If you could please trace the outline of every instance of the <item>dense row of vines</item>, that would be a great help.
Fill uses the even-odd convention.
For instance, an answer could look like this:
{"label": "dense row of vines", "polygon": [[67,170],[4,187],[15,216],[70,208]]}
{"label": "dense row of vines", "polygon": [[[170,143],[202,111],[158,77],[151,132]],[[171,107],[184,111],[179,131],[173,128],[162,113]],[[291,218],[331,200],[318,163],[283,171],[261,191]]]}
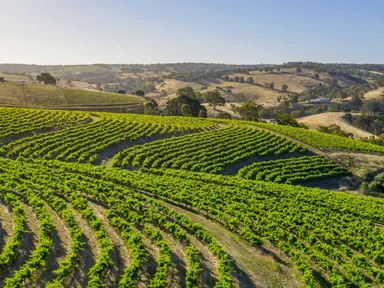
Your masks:
{"label": "dense row of vines", "polygon": [[[45,287],[68,287],[78,266],[81,252],[84,248],[84,230],[78,221],[79,216],[95,237],[96,252],[93,265],[87,271],[86,282],[81,286],[96,287],[123,287],[146,286],[154,288],[169,287],[172,272],[174,253],[171,245],[178,244],[185,258],[186,268],[182,286],[191,287],[204,286],[202,272],[205,260],[198,249],[199,245],[204,245],[215,260],[214,282],[211,287],[232,287],[237,284],[236,266],[223,245],[203,226],[194,222],[180,211],[184,209],[205,216],[211,221],[216,221],[254,246],[275,248],[290,257],[305,287],[379,287],[384,285],[384,200],[289,185],[294,183],[350,174],[347,170],[321,156],[303,156],[307,149],[277,134],[285,135],[318,148],[325,147],[383,153],[384,148],[358,141],[295,128],[263,123],[171,117],[57,111],[49,110],[0,108],[0,139],[6,139],[0,149],[0,200],[13,215],[12,233],[0,250],[0,282],[6,287],[36,286],[42,271],[48,269],[49,259],[54,253],[54,224],[52,212],[62,221],[69,240],[65,256],[58,262],[51,278],[43,281]],[[34,248],[23,260],[17,269],[10,271],[25,245],[23,241],[29,232],[25,208],[30,207],[38,222]],[[130,256],[117,278],[110,278],[115,263],[112,256],[117,250],[111,238],[111,228],[123,241]],[[119,144],[126,147],[114,156],[112,169],[93,165],[103,151]],[[238,177],[221,176],[230,165],[251,163],[239,170]],[[157,263],[155,271],[145,280],[146,267],[150,261]],[[156,258],[149,253],[156,250]]]}
{"label": "dense row of vines", "polygon": [[46,110],[15,108],[0,108],[0,140],[6,139],[7,137],[21,134],[27,132],[37,131],[50,128],[70,126],[77,123],[81,123],[85,121],[90,117],[89,113],[83,112],[74,112],[64,111]]}
{"label": "dense row of vines", "polygon": [[140,138],[149,138],[153,136],[171,135],[214,128],[217,124],[199,119],[191,120],[183,118],[161,117],[155,118],[150,116],[118,115],[103,113],[99,113],[95,116],[99,117],[98,120],[86,124],[57,131],[36,135],[11,142],[0,148],[0,153],[5,156],[13,158],[34,158],[55,159],[63,161],[94,163],[99,157],[98,153],[113,145],[127,140],[132,142]]}
{"label": "dense row of vines", "polygon": [[131,147],[119,153],[114,157],[113,161],[114,167],[153,168],[167,168],[206,172],[211,173],[222,173],[225,166],[255,156],[278,155],[297,152],[303,152],[307,150],[283,138],[264,131],[245,126],[229,126],[218,130],[155,141]]}
{"label": "dense row of vines", "polygon": [[239,170],[238,175],[240,177],[252,180],[267,181],[282,183],[292,184],[300,182],[320,179],[324,177],[328,177],[346,175],[350,174],[350,172],[337,164],[330,161],[322,156],[304,156],[302,157],[285,159],[268,161],[256,162]]}
{"label": "dense row of vines", "polygon": [[[59,182],[64,183],[73,190],[81,191],[105,203],[109,203],[117,213],[128,213],[126,218],[141,219],[145,215],[164,209],[166,215],[173,218],[173,212],[163,207],[158,209],[156,200],[150,199],[147,195],[159,197],[190,207],[221,222],[228,228],[238,233],[245,239],[258,246],[267,241],[272,243],[290,256],[302,274],[302,279],[310,288],[325,283],[329,286],[349,287],[353,284],[365,287],[384,284],[383,254],[384,232],[374,224],[384,222],[384,204],[382,200],[339,193],[338,194],[318,189],[311,189],[295,186],[249,181],[233,177],[183,171],[165,170],[148,170],[144,172],[133,172],[75,164],[55,162],[35,162],[28,164],[4,161],[10,171],[21,165],[25,167],[23,173],[49,187],[60,187]],[[132,205],[136,207],[131,210],[125,205]],[[138,214],[131,214],[134,209]]]}
{"label": "dense row of vines", "polygon": [[[139,278],[140,271],[146,260],[147,253],[143,245],[143,238],[148,238],[159,250],[156,272],[150,282],[148,287],[166,287],[169,282],[170,267],[172,266],[170,245],[164,240],[162,234],[167,233],[176,241],[183,245],[188,263],[188,269],[185,276],[186,287],[198,287],[201,283],[201,268],[199,252],[189,237],[193,237],[204,243],[217,259],[219,275],[215,287],[231,287],[233,283],[232,275],[233,267],[232,262],[223,248],[215,240],[205,228],[193,222],[188,218],[165,206],[161,202],[123,186],[116,185],[111,182],[96,179],[77,177],[70,173],[59,174],[48,172],[54,169],[44,166],[11,160],[1,162],[1,185],[4,195],[16,190],[18,194],[29,197],[33,194],[34,199],[38,199],[42,209],[44,201],[62,217],[68,221],[64,222],[74,231],[71,235],[71,245],[66,258],[60,264],[60,268],[54,273],[58,276],[46,286],[49,287],[62,287],[64,279],[76,265],[76,256],[81,248],[82,244],[79,238],[78,228],[66,203],[71,204],[89,224],[97,238],[100,251],[95,264],[88,272],[89,278],[87,287],[104,287],[106,283],[105,276],[113,263],[110,259],[110,255],[113,248],[101,221],[95,215],[92,208],[88,204],[88,196],[109,207],[106,214],[112,226],[119,230],[129,249],[131,261],[118,282],[112,285],[122,287],[131,287],[136,285]],[[49,235],[44,235],[47,239],[44,253],[40,253],[43,260],[51,253],[52,243]],[[29,278],[33,274],[15,278],[21,283]],[[39,266],[32,266],[31,271],[38,271],[45,263],[41,261]],[[6,279],[7,283],[14,283],[13,279]],[[27,263],[36,263],[31,258]],[[43,238],[39,236],[39,245]]]}

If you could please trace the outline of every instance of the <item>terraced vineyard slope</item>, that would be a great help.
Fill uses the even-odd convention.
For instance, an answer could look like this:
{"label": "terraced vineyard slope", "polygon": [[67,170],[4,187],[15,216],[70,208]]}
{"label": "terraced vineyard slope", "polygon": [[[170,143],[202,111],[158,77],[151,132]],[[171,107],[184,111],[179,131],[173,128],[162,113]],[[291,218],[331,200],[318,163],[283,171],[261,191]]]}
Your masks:
{"label": "terraced vineyard slope", "polygon": [[77,124],[84,123],[90,119],[90,114],[83,112],[56,111],[50,110],[22,109],[16,109],[0,108],[0,141],[10,136],[15,136],[23,133],[36,131],[37,132],[45,131],[49,129],[61,128]]}
{"label": "terraced vineyard slope", "polygon": [[[342,141],[329,135],[270,124],[180,117],[164,117],[120,114],[1,108],[0,208],[0,286],[5,287],[209,287],[378,287],[384,286],[384,203],[382,199],[300,186],[293,184],[348,175],[349,171],[323,156],[315,155],[316,148],[330,147],[380,153],[382,147],[355,140]],[[237,176],[222,175],[228,167],[237,166]],[[116,166],[109,168],[99,164],[106,158]]]}
{"label": "terraced vineyard slope", "polygon": [[308,130],[306,129],[280,125],[263,123],[251,123],[255,126],[261,128],[268,129],[300,141],[307,144],[317,148],[330,148],[342,150],[364,151],[371,152],[384,153],[384,147],[376,145],[361,141],[343,137],[335,135],[327,134],[315,131]]}
{"label": "terraced vineyard slope", "polygon": [[286,183],[290,184],[297,183],[301,181],[305,181],[319,179],[326,176],[337,176],[350,174],[347,170],[321,156],[305,156],[303,157],[268,161],[256,162],[241,169],[238,174],[241,178],[251,179],[281,183]]}
{"label": "terraced vineyard slope", "polygon": [[283,138],[264,131],[245,126],[230,125],[230,126],[218,130],[168,139],[135,146],[121,152],[114,157],[114,166],[120,166],[125,167],[129,165],[133,167],[154,168],[168,168],[207,172],[212,173],[222,173],[224,166],[252,156],[279,155],[287,153],[293,153],[297,151],[304,152],[305,149]]}
{"label": "terraced vineyard slope", "polygon": [[98,158],[98,153],[112,145],[127,141],[126,145],[141,138],[149,138],[153,136],[163,136],[202,130],[214,128],[217,124],[211,122],[184,118],[175,119],[171,117],[158,117],[111,114],[107,113],[93,113],[95,120],[86,124],[57,131],[53,131],[48,133],[35,135],[12,142],[0,148],[0,153],[8,157],[17,158],[33,158],[56,159],[66,161],[73,161],[94,163]]}

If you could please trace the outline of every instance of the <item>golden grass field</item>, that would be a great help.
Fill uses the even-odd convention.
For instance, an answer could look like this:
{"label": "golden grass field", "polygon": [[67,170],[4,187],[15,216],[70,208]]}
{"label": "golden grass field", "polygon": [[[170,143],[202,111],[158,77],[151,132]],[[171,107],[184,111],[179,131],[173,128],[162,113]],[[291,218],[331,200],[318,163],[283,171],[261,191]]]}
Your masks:
{"label": "golden grass field", "polygon": [[355,138],[360,138],[374,136],[371,133],[364,131],[349,124],[342,119],[342,116],[346,113],[340,112],[329,112],[327,113],[323,113],[309,116],[297,119],[299,123],[306,125],[309,129],[313,130],[317,130],[318,126],[328,126],[334,124],[340,126],[343,131],[353,134]]}
{"label": "golden grass field", "polygon": [[381,88],[367,92],[364,96],[365,100],[380,99],[384,99],[384,87]]}
{"label": "golden grass field", "polygon": [[[262,87],[246,83],[231,82],[225,81],[220,79],[216,80],[216,83],[207,81],[202,81],[198,83],[194,82],[189,82],[171,79],[170,79],[156,86],[158,92],[148,94],[148,96],[152,97],[158,101],[163,102],[176,96],[176,90],[187,86],[192,87],[195,91],[199,91],[203,93],[207,91],[217,89],[217,87],[221,87],[227,89],[226,87],[231,87],[231,93],[228,93],[221,90],[222,96],[229,102],[234,102],[236,99],[236,94],[240,94],[242,93],[250,100],[256,100],[260,104],[268,107],[277,105],[277,98],[280,94],[279,92]],[[163,89],[169,94],[165,97],[162,97],[160,93]],[[200,89],[205,86],[208,88],[205,91]]]}

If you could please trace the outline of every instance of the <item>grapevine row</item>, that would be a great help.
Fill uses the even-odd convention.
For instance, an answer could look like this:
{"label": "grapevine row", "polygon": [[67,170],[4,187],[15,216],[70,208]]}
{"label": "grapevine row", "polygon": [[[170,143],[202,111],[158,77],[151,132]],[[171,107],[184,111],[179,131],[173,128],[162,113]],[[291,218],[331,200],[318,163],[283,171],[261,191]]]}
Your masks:
{"label": "grapevine row", "polygon": [[[189,231],[194,233],[198,238],[207,243],[208,246],[219,259],[219,270],[222,275],[219,280],[218,284],[232,283],[230,274],[232,270],[228,256],[209,234],[206,230],[192,222],[184,216],[179,215],[173,211],[165,208],[157,202],[150,201],[138,193],[124,189],[119,192],[113,192],[112,195],[108,187],[112,184],[105,182],[104,184],[99,181],[96,185],[91,182],[85,182],[85,179],[74,179],[72,174],[65,179],[61,178],[69,188],[62,187],[61,191],[69,191],[68,189],[79,191],[83,190],[84,192],[89,193],[94,197],[98,197],[98,199],[104,203],[115,203],[114,207],[121,209],[127,209],[125,207],[129,207],[132,200],[125,203],[121,200],[129,193],[130,197],[126,199],[141,199],[139,203],[147,202],[154,207],[158,207],[165,215],[159,218],[151,212],[151,209],[145,209],[146,213],[140,213],[140,215],[152,215],[150,219],[153,221],[166,221],[168,217],[172,217],[177,223]],[[190,265],[193,270],[189,273],[187,273],[188,278],[193,284],[196,274],[198,273],[196,264]],[[39,176],[32,168],[27,170],[31,173],[30,177],[36,177],[33,181],[39,181],[40,174]],[[172,225],[164,225],[159,222],[157,223],[167,231],[178,231],[178,229],[174,230]],[[53,183],[58,183],[58,181],[51,178],[50,182],[43,181],[44,186],[48,187]],[[105,189],[99,189],[105,185],[106,194],[99,192]],[[181,234],[177,233],[173,235],[177,239]],[[114,191],[119,191],[118,187],[114,187]],[[190,255],[190,259],[197,259],[191,255]],[[55,187],[60,187],[56,184],[54,184]],[[120,202],[121,206],[116,205]],[[54,177],[60,177],[58,174]],[[133,214],[132,210],[129,214]]]}
{"label": "grapevine row", "polygon": [[215,173],[222,173],[225,166],[245,159],[256,155],[263,156],[272,154],[277,155],[299,151],[304,152],[305,149],[285,139],[267,132],[244,126],[244,127],[229,126],[215,131],[165,139],[131,147],[115,155],[113,161],[114,167],[153,168],[168,168]]}
{"label": "grapevine row", "polygon": [[284,183],[291,184],[299,182],[319,179],[331,176],[340,176],[349,174],[349,171],[336,164],[329,161],[324,157],[319,156],[303,156],[303,157],[260,162],[256,162],[239,170],[238,175],[240,177],[248,179],[253,179],[263,181],[270,181],[278,183]]}

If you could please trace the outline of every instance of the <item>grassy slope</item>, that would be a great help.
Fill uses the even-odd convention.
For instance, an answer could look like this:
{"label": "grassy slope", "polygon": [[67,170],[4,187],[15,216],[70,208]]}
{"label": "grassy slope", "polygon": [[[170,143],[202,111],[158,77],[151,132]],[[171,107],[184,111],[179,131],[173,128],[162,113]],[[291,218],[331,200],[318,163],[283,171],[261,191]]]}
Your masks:
{"label": "grassy slope", "polygon": [[364,96],[365,100],[381,99],[384,97],[380,95],[384,95],[384,87],[381,88],[379,88],[379,89],[367,92]]}
{"label": "grassy slope", "polygon": [[280,94],[279,92],[272,90],[267,89],[259,86],[246,83],[231,82],[227,82],[219,79],[220,84],[215,84],[208,87],[208,90],[216,89],[216,86],[232,86],[232,93],[226,93],[222,92],[223,96],[227,101],[232,102],[236,99],[236,94],[242,93],[250,100],[257,100],[258,103],[267,106],[272,106],[277,105],[277,98]]}
{"label": "grassy slope", "polygon": [[303,124],[307,126],[310,130],[316,130],[320,126],[328,126],[334,124],[339,125],[343,131],[350,133],[354,133],[353,134],[355,138],[369,137],[374,135],[353,126],[342,120],[342,116],[346,113],[338,112],[330,112],[328,113],[323,113],[309,116],[298,119],[298,122]]}
{"label": "grassy slope", "polygon": [[54,75],[58,75],[73,74],[85,72],[98,72],[106,69],[103,69],[105,68],[95,65],[85,65],[83,66],[67,67],[57,70],[52,71],[50,72]]}
{"label": "grassy slope", "polygon": [[174,93],[179,89],[188,86],[193,88],[194,90],[198,91],[205,85],[194,82],[192,82],[182,81],[173,79],[169,79],[156,86],[156,89],[160,92],[163,90],[165,90],[168,94],[173,93]]}
{"label": "grassy slope", "polygon": [[275,82],[275,88],[281,90],[283,84],[288,85],[288,91],[293,92],[300,93],[310,88],[316,87],[322,82],[318,80],[311,78],[299,75],[291,74],[271,74],[261,73],[257,71],[252,71],[251,75],[257,83],[264,85],[266,83]]}
{"label": "grassy slope", "polygon": [[93,91],[88,91],[66,88],[61,89],[69,105],[97,104],[104,104],[109,103],[107,104],[126,103],[137,103],[144,102],[143,98],[137,96],[131,95],[127,95],[112,93],[108,93]]}
{"label": "grassy slope", "polygon": [[[213,90],[218,86],[222,87],[227,86],[232,86],[232,93],[222,92],[223,96],[228,102],[232,102],[236,99],[234,95],[242,93],[250,100],[256,100],[261,104],[268,106],[278,105],[276,99],[279,95],[284,95],[278,91],[246,83],[230,82],[224,81],[220,79],[216,79],[204,80],[196,82],[190,82],[170,79],[155,87],[159,93],[150,93],[149,96],[161,101],[161,102],[173,97],[177,89],[188,86],[192,87],[196,91],[200,91],[203,86],[207,86],[209,90]],[[313,75],[317,72],[309,69],[304,69],[301,73],[297,74],[295,69],[283,69],[279,72],[270,73],[255,71],[251,71],[249,75],[245,74],[237,73],[229,75],[231,77],[237,76],[246,78],[249,77],[253,77],[256,83],[264,86],[266,82],[274,82],[276,90],[280,90],[283,84],[288,84],[288,91],[292,92],[301,93],[307,89],[315,87],[326,80],[330,78],[326,73],[320,73],[320,80],[313,79]],[[339,85],[343,87],[347,86],[351,84],[346,81],[342,78],[339,78]],[[161,97],[160,91],[164,90],[168,93],[168,97]]]}
{"label": "grassy slope", "polygon": [[[66,88],[61,88],[53,86],[33,83],[27,83],[24,88],[25,98],[27,105],[46,106],[56,106],[79,105],[106,104],[115,104],[138,103],[143,102],[143,98],[136,96],[111,93],[104,93],[96,91],[88,91]],[[4,83],[0,83],[0,104],[15,105],[24,105],[22,90],[19,83],[15,82],[8,82]]]}
{"label": "grassy slope", "polygon": [[16,75],[12,75],[4,74],[0,72],[0,77],[4,77],[5,81],[18,81],[22,80],[26,81],[30,81],[28,77],[29,76]]}
{"label": "grassy slope", "polygon": [[[187,86],[192,87],[195,91],[201,91],[203,93],[208,90],[212,90],[216,89],[216,86],[224,87],[225,86],[232,86],[232,93],[228,93],[221,91],[223,97],[229,102],[233,102],[236,94],[244,93],[247,98],[251,100],[258,100],[259,103],[267,106],[271,106],[276,105],[277,102],[276,99],[279,94],[279,92],[271,90],[258,86],[245,83],[229,82],[218,79],[214,82],[208,81],[190,82],[171,79],[164,82],[166,84],[161,84],[156,87],[159,92],[163,90],[167,91],[168,95],[166,99],[172,98],[177,90],[177,89],[182,88]],[[154,97],[157,101],[161,96],[154,93],[151,93],[149,96]],[[209,88],[206,90],[202,90],[200,89],[205,86]]]}

